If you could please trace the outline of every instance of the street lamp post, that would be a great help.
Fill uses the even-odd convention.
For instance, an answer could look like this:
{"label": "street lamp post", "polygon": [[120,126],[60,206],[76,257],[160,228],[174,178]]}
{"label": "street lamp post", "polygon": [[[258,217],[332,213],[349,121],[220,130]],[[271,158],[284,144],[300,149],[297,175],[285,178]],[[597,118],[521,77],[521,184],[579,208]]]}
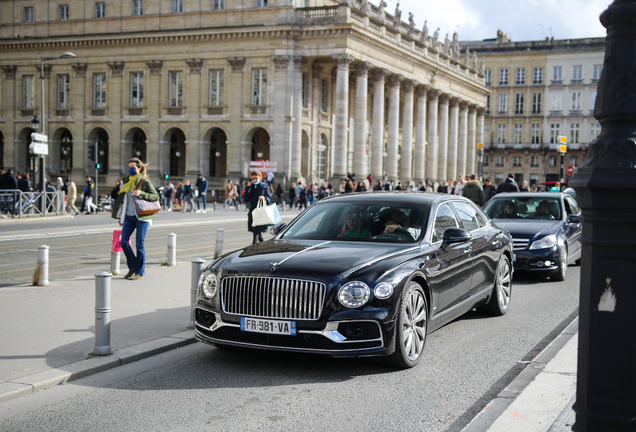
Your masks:
{"label": "street lamp post", "polygon": [[[41,66],[40,70],[41,88],[41,115],[42,133],[47,136],[46,123],[45,103],[44,82],[44,62],[47,61],[61,59],[72,59],[76,57],[75,53],[66,52],[61,55],[57,57],[47,57],[41,56]],[[40,173],[39,177],[40,191],[41,192],[45,190],[44,183],[44,178],[45,162],[44,155],[40,155]],[[37,120],[37,115],[32,123],[35,125],[35,120]]]}

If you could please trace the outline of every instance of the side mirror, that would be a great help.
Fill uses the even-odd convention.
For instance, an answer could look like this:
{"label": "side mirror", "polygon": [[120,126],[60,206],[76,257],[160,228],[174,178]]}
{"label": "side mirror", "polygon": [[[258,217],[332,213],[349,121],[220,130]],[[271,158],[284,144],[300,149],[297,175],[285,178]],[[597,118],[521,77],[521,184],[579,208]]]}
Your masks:
{"label": "side mirror", "polygon": [[464,229],[460,228],[449,228],[444,231],[442,246],[453,243],[459,243],[468,241],[472,239],[472,234],[468,231]]}
{"label": "side mirror", "polygon": [[286,229],[287,224],[285,223],[280,222],[280,223],[273,225],[275,226],[270,227],[270,234],[271,234],[275,236],[279,234],[285,227]]}
{"label": "side mirror", "polygon": [[580,223],[581,221],[580,216],[578,215],[577,215],[572,214],[568,215],[568,222],[571,223]]}

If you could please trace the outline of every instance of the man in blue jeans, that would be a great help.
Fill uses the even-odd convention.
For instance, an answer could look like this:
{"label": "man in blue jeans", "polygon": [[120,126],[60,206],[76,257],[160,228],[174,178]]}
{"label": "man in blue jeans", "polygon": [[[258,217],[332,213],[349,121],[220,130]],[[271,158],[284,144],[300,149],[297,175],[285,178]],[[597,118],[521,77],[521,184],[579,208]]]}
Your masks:
{"label": "man in blue jeans", "polygon": [[[200,213],[200,212],[206,213],[206,197],[208,185],[208,181],[199,172],[197,180],[195,185],[198,191],[197,200],[197,209],[196,213]],[[201,199],[203,202],[203,210],[201,211]]]}

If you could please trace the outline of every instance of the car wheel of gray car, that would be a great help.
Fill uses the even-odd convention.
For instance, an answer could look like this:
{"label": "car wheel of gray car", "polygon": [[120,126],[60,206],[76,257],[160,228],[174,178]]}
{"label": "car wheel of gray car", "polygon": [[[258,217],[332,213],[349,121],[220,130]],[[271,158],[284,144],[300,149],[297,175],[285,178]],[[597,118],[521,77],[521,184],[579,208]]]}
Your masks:
{"label": "car wheel of gray car", "polygon": [[493,291],[488,302],[477,310],[497,316],[501,316],[506,313],[510,302],[512,287],[512,269],[509,258],[505,255],[502,255],[495,276]]}
{"label": "car wheel of gray car", "polygon": [[551,279],[557,281],[564,281],[566,277],[567,273],[568,264],[567,259],[568,261],[568,253],[567,246],[564,245],[561,250],[559,261],[559,271],[551,276]]}
{"label": "car wheel of gray car", "polygon": [[412,282],[407,285],[402,294],[396,330],[395,352],[391,355],[385,358],[386,363],[399,368],[410,368],[416,366],[419,362],[422,356],[426,341],[428,325],[428,305],[426,297],[422,288],[418,283]]}

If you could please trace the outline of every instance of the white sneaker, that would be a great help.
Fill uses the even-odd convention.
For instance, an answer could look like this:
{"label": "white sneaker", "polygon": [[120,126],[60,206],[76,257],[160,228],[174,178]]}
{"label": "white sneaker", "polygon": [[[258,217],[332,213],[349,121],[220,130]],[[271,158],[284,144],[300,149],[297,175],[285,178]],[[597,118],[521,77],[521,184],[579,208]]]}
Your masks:
{"label": "white sneaker", "polygon": [[203,210],[202,213],[206,213],[206,210]]}
{"label": "white sneaker", "polygon": [[195,213],[201,213],[201,210],[196,210]]}

